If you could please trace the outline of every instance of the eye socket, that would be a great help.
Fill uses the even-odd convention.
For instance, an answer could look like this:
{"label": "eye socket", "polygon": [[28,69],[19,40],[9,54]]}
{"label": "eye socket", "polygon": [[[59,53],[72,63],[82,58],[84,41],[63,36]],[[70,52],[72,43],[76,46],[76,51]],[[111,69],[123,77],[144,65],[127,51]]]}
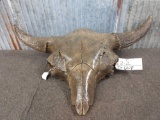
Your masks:
{"label": "eye socket", "polygon": [[46,63],[50,66],[48,67],[53,67],[53,65],[49,62]]}

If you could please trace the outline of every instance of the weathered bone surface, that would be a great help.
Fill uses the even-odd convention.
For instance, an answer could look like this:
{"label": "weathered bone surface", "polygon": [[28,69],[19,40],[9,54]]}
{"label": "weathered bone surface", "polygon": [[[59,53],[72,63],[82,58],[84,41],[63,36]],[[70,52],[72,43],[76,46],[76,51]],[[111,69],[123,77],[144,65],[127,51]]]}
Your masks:
{"label": "weathered bone surface", "polygon": [[76,30],[64,36],[50,37],[34,37],[27,34],[15,26],[16,32],[18,36],[19,40],[20,40],[27,45],[34,49],[44,52],[50,52],[51,54],[47,60],[49,66],[51,70],[51,75],[58,76],[64,79],[68,82],[71,93],[71,99],[72,105],[75,105],[77,113],[80,115],[86,115],[89,108],[89,106],[93,104],[94,94],[97,82],[103,78],[107,75],[110,75],[114,73],[114,66],[118,59],[118,57],[113,50],[117,50],[125,48],[131,45],[137,41],[142,37],[143,37],[150,27],[152,22],[152,18],[150,15],[147,20],[140,26],[136,29],[132,31],[123,33],[98,33],[91,30],[86,29],[82,29]]}

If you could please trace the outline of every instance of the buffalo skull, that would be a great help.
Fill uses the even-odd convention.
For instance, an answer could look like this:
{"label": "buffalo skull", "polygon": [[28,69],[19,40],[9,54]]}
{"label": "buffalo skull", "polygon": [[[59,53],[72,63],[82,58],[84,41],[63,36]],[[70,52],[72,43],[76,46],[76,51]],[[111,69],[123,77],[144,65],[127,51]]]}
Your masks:
{"label": "buffalo skull", "polygon": [[25,33],[17,27],[15,25],[15,30],[18,37],[21,41],[32,48],[42,52],[52,53],[47,59],[47,62],[50,68],[50,73],[51,75],[60,77],[68,82],[71,93],[71,101],[72,105],[75,105],[77,113],[80,115],[86,115],[89,108],[89,106],[93,104],[94,94],[97,82],[102,79],[107,75],[112,75],[114,72],[114,64],[118,61],[118,57],[113,50],[119,50],[127,47],[131,45],[137,41],[146,34],[152,22],[152,18],[150,15],[147,20],[141,25],[136,29],[128,32],[122,33],[98,33],[88,29],[79,29],[72,32],[68,34],[63,36],[47,37],[34,37]]}

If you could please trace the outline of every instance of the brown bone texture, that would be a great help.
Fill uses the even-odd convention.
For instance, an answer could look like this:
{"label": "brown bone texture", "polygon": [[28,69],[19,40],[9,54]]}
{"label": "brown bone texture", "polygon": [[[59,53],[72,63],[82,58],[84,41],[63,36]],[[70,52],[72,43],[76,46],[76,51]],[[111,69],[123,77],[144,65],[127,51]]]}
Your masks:
{"label": "brown bone texture", "polygon": [[89,109],[90,105],[92,105],[94,100],[94,96],[95,90],[97,83],[107,75],[112,75],[114,72],[114,64],[118,61],[118,57],[113,50],[121,49],[129,46],[140,39],[143,35],[144,36],[150,27],[152,21],[152,17],[150,15],[147,20],[140,26],[136,29],[129,32],[121,33],[98,33],[88,29],[82,29],[76,30],[68,34],[63,36],[47,37],[34,37],[25,33],[17,27],[15,25],[15,28],[18,38],[24,43],[34,49],[44,52],[49,52],[52,54],[47,58],[47,62],[50,70],[50,74],[53,76],[57,76],[67,81],[71,92],[71,104],[75,106],[76,110],[79,115],[86,115]]}

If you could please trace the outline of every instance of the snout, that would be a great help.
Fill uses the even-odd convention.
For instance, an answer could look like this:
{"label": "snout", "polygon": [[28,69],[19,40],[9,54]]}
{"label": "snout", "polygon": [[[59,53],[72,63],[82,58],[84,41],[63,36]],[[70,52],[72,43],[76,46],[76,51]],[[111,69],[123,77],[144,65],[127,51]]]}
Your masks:
{"label": "snout", "polygon": [[78,102],[77,102],[75,106],[76,108],[77,113],[80,115],[86,115],[89,109],[89,103],[88,102],[80,101]]}
{"label": "snout", "polygon": [[91,68],[84,64],[82,64],[75,67],[70,75],[70,77],[68,81],[69,82],[69,86],[71,91],[71,99],[72,105],[75,105],[76,110],[79,115],[86,115],[89,109],[90,105],[92,105],[94,97],[94,93],[96,85],[95,74],[95,73]]}

